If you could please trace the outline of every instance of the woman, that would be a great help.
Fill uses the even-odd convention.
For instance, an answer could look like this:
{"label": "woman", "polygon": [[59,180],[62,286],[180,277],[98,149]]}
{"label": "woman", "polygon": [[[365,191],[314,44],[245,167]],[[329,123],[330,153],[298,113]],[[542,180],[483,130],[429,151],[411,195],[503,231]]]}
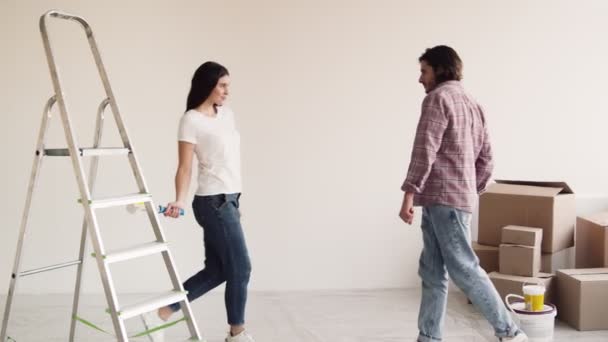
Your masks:
{"label": "woman", "polygon": [[[240,222],[239,201],[241,189],[240,158],[240,136],[236,129],[233,113],[223,105],[229,93],[230,80],[228,70],[220,64],[213,62],[206,62],[199,67],[194,74],[187,102],[187,109],[180,122],[178,136],[179,162],[175,180],[176,200],[168,204],[165,216],[179,218],[181,208],[185,208],[191,176],[193,156],[198,160],[198,188],[192,204],[194,215],[204,232],[205,268],[191,277],[184,284],[190,302],[226,281],[225,303],[230,331],[225,342],[251,342],[255,340],[244,329],[244,318],[248,284],[250,277],[251,265],[242,228]],[[166,322],[172,314],[180,309],[180,304],[176,303],[158,310],[158,316]]]}

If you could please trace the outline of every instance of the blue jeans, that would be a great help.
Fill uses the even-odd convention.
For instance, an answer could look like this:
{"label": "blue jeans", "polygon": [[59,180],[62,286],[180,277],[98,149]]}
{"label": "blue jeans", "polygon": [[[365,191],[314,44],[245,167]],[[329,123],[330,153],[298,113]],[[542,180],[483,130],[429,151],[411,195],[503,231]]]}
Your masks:
{"label": "blue jeans", "polygon": [[513,321],[501,299],[486,273],[479,265],[479,261],[472,248],[469,241],[469,227],[471,214],[454,208],[440,205],[423,207],[422,228],[424,245],[419,264],[419,274],[422,279],[422,297],[418,321],[419,333],[418,342],[440,341],[442,337],[442,327],[446,309],[448,285],[448,275],[480,311],[493,327],[497,337],[511,337],[519,333],[519,329]]}
{"label": "blue jeans", "polygon": [[[245,308],[247,297],[247,287],[249,282],[251,270],[251,264],[242,228],[240,223],[239,202],[240,193],[205,196],[195,196],[193,203],[193,209],[196,220],[202,227],[204,232],[205,268],[191,277],[184,283],[184,287],[188,294],[188,300],[193,301],[219,285],[226,282],[225,295],[225,303],[229,325],[239,325],[244,324]],[[180,307],[179,302],[171,305],[172,311],[178,311]]]}

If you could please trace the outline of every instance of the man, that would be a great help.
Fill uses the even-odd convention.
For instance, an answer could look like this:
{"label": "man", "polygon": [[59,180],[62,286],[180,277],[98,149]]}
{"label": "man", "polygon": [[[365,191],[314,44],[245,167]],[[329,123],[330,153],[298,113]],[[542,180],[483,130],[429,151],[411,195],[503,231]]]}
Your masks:
{"label": "man", "polygon": [[446,309],[448,284],[448,275],[481,312],[493,327],[496,335],[500,341],[528,341],[527,336],[515,325],[486,273],[480,267],[469,241],[469,229],[471,214],[478,196],[485,188],[490,178],[493,167],[491,148],[483,110],[475,100],[465,92],[460,82],[462,75],[462,62],[456,52],[448,46],[437,46],[427,50],[419,59],[421,70],[419,81],[424,87],[427,94],[423,102],[407,176],[401,190],[405,192],[400,216],[407,224],[412,224],[414,217],[414,206],[422,206],[422,229],[424,245],[419,264],[419,274],[422,279],[422,296],[419,314],[419,342],[441,341],[442,327]]}

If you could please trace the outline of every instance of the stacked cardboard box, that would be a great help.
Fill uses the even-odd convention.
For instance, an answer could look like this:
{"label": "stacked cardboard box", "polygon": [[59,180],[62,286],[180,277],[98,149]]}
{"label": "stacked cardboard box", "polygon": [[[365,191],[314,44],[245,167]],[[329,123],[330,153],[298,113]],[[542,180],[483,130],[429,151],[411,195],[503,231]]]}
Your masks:
{"label": "stacked cardboard box", "polygon": [[[503,298],[507,293],[522,294],[523,283],[540,283],[546,287],[545,301],[557,304],[559,318],[579,330],[591,330],[608,329],[608,226],[608,212],[600,213],[577,218],[575,212],[575,201],[573,192],[566,183],[552,182],[498,181],[480,196],[479,213],[479,235],[477,241],[482,245],[499,247],[499,272],[489,273],[490,278]],[[542,229],[540,271],[545,273],[537,273],[538,252],[533,251],[531,240],[522,241],[524,229],[514,229],[513,225],[519,226],[536,227]],[[538,243],[535,236],[534,247]],[[517,257],[522,261],[514,261]]]}
{"label": "stacked cardboard box", "polygon": [[495,271],[499,270],[499,247],[481,245],[477,242],[473,242],[472,246],[474,251],[478,258],[481,268],[485,270],[488,274]]}
{"label": "stacked cardboard box", "polygon": [[541,256],[541,272],[550,273],[554,273],[560,269],[570,269],[575,267],[575,247],[571,247],[555,253],[543,253]]}
{"label": "stacked cardboard box", "polygon": [[577,218],[575,256],[576,269],[562,269],[557,271],[558,289],[558,317],[578,330],[601,330],[608,329],[608,278],[608,238],[608,212],[602,212]]}
{"label": "stacked cardboard box", "polygon": [[[479,228],[477,241],[480,245],[499,247],[499,272],[490,273],[490,278],[503,298],[507,293],[521,294],[524,283],[543,283],[547,289],[545,297],[546,302],[555,301],[553,287],[555,282],[552,275],[544,271],[553,272],[557,267],[568,266],[564,259],[565,250],[570,250],[574,244],[574,235],[576,219],[575,197],[569,186],[562,182],[542,182],[497,180],[495,184],[490,185],[485,193],[480,196],[479,211]],[[504,246],[501,247],[503,230],[507,226],[506,233]],[[508,226],[529,227],[529,229],[524,229]]]}
{"label": "stacked cardboard box", "polygon": [[501,243],[499,249],[499,272],[503,274],[530,277],[536,277],[540,271],[541,253],[542,229],[537,228],[514,226],[503,227]]}
{"label": "stacked cardboard box", "polygon": [[559,318],[579,330],[601,330],[608,329],[608,282],[608,268],[594,268],[592,269],[579,269],[561,270],[557,271],[558,312]]}
{"label": "stacked cardboard box", "polygon": [[576,268],[595,268],[608,267],[608,211],[577,218],[576,239]]}
{"label": "stacked cardboard box", "polygon": [[502,231],[501,243],[499,249],[499,272],[490,273],[489,276],[498,292],[503,299],[509,294],[514,294],[523,295],[523,288],[524,284],[541,284],[548,290],[545,295],[545,299],[548,303],[552,298],[553,275],[550,274],[540,273],[541,253],[542,229],[529,227],[513,226],[505,226]]}
{"label": "stacked cardboard box", "polygon": [[512,225],[542,228],[543,236],[541,247],[543,253],[555,253],[574,246],[574,229],[576,221],[575,195],[566,183],[560,182],[498,181],[494,184],[490,185],[485,193],[480,196],[479,211],[479,229],[477,242],[483,245],[496,246],[500,244],[502,227]]}

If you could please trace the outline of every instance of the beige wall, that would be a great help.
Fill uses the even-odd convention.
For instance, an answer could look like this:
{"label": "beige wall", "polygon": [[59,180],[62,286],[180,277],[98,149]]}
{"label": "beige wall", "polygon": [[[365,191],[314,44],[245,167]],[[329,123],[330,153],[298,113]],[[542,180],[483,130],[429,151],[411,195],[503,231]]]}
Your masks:
{"label": "beige wall", "polygon": [[[441,43],[454,46],[465,62],[465,86],[486,106],[496,156],[496,178],[567,180],[578,194],[604,200],[608,189],[605,129],[608,125],[605,98],[608,52],[606,42],[608,3],[604,1],[367,1],[103,1],[58,0],[54,2],[1,0],[0,106],[3,119],[0,138],[4,153],[1,179],[3,219],[0,234],[0,293],[6,292],[42,108],[52,91],[37,24],[39,16],[52,6],[80,14],[89,20],[97,37],[114,89],[149,185],[158,203],[169,201],[173,195],[172,180],[176,162],[176,128],[193,70],[205,60],[218,60],[230,69],[233,81],[231,102],[242,134],[245,194],[242,200],[243,218],[254,267],[251,288],[258,290],[413,287],[419,284],[416,272],[421,245],[420,228],[403,225],[397,217],[401,196],[399,188],[406,170],[423,91],[418,83],[418,56],[427,48]],[[82,214],[69,161],[46,159],[34,204],[25,269],[75,259]],[[91,143],[94,114],[102,93],[77,26],[57,22],[52,26],[74,122],[83,146]],[[190,214],[178,221],[163,220],[182,277],[197,271],[202,262],[201,233]],[[152,239],[141,216],[128,215],[123,208],[104,211],[101,218],[108,247],[127,245]],[[131,292],[151,291],[167,287],[159,259],[143,260],[113,268],[120,290]],[[103,159],[97,188],[104,195],[134,192],[126,162]],[[21,292],[71,292],[73,271],[66,270],[23,279]],[[65,140],[56,116],[49,132],[49,147],[61,147]],[[85,281],[86,292],[100,292],[96,267],[89,263]],[[110,120],[106,146],[117,140]]]}

